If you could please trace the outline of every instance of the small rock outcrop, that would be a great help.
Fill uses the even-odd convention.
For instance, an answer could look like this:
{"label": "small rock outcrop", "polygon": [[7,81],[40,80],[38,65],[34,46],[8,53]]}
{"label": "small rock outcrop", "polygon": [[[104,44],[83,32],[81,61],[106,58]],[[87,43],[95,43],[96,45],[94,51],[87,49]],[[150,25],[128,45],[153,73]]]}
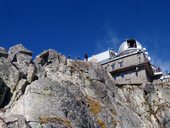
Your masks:
{"label": "small rock outcrop", "polygon": [[119,86],[115,85],[113,80],[109,73],[97,63],[80,60],[74,60],[67,58],[63,55],[52,49],[46,50],[38,55],[32,61],[32,51],[28,50],[23,45],[19,44],[10,48],[8,52],[3,48],[0,48],[0,108],[1,106],[0,115],[0,127],[3,128],[170,128],[170,82],[161,82],[156,84],[150,83],[144,83],[140,85],[127,85]]}
{"label": "small rock outcrop", "polygon": [[3,57],[7,58],[8,56],[7,50],[5,48],[1,47],[0,48],[0,56]]}

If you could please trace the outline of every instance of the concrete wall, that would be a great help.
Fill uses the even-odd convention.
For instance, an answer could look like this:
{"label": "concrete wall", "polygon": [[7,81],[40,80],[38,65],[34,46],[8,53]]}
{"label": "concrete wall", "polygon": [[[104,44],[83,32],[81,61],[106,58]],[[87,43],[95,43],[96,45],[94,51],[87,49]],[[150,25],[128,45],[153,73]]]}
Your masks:
{"label": "concrete wall", "polygon": [[[150,79],[146,70],[144,66],[139,67],[133,65],[137,65],[146,62],[146,59],[144,54],[142,53],[138,53],[136,54],[120,58],[116,60],[114,60],[108,63],[103,65],[104,68],[106,68],[106,70],[112,74],[113,78],[114,79],[116,83],[121,84],[129,84],[142,83],[150,81]],[[118,71],[119,69],[127,67],[131,67],[129,66],[134,66],[134,68],[123,70],[119,72],[113,72],[116,70]],[[120,63],[122,62],[122,64],[120,67]]]}
{"label": "concrete wall", "polygon": [[[146,61],[145,56],[142,52],[140,53],[139,53],[132,55],[120,58],[112,61],[108,63],[103,65],[103,67],[105,67],[108,72],[111,72],[120,68],[128,67],[133,65],[137,65],[141,63],[144,63]],[[122,67],[120,66],[121,62],[123,64]],[[113,66],[114,64],[114,68]]]}
{"label": "concrete wall", "polygon": [[113,81],[114,79],[115,83],[122,84],[137,84],[144,83],[150,81],[149,77],[148,77],[145,69],[143,68],[145,67],[140,67],[137,71],[136,68],[133,68],[133,69],[118,73],[114,74],[115,73],[110,74],[113,76]]}

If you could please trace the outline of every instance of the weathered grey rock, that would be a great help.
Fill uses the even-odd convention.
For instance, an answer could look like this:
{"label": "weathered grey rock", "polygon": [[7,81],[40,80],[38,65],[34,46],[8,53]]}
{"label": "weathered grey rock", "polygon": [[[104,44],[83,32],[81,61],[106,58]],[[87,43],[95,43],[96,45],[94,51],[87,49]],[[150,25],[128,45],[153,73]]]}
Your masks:
{"label": "weathered grey rock", "polygon": [[[142,85],[132,85],[116,86],[110,74],[98,64],[96,63],[85,61],[77,61],[69,59],[52,49],[47,50],[37,56],[33,63],[31,60],[31,54],[26,50],[18,50],[18,47],[14,47],[9,54],[14,55],[11,62],[3,57],[0,58],[0,77],[7,86],[11,88],[13,95],[9,103],[3,108],[4,112],[0,114],[0,126],[5,127],[14,127],[48,128],[56,127],[59,128],[131,128],[169,128],[170,124],[170,83],[160,82],[156,84],[143,83]],[[0,97],[0,101],[3,101],[4,97]]]}
{"label": "weathered grey rock", "polygon": [[[115,97],[115,99],[121,103],[123,104],[126,103],[126,107],[127,106],[134,112],[140,116],[140,118],[147,118],[151,115],[145,112],[148,111],[149,111],[149,105],[147,104],[146,103],[144,96],[145,96],[144,92],[141,87],[135,86],[128,85],[124,86],[119,90],[118,96],[116,92]],[[119,95],[121,92],[122,94],[123,95]]]}
{"label": "weathered grey rock", "polygon": [[45,69],[43,68],[44,67],[39,64],[36,64],[36,74],[35,75],[39,78],[44,78],[46,75]]}
{"label": "weathered grey rock", "polygon": [[15,89],[18,82],[20,78],[20,74],[17,68],[9,62],[10,61],[4,58],[0,58],[0,77],[4,82],[11,90],[12,93]]}
{"label": "weathered grey rock", "polygon": [[40,55],[36,56],[36,57],[34,61],[35,63],[43,65],[48,62],[54,59],[59,57],[59,54],[55,51],[56,50],[51,49],[43,51]]}
{"label": "weathered grey rock", "polygon": [[164,123],[164,127],[167,128],[169,128],[170,126],[170,121],[168,121]]}
{"label": "weathered grey rock", "polygon": [[11,107],[24,93],[27,85],[28,85],[28,81],[25,79],[21,79],[18,83],[16,87],[15,91],[14,91],[9,103],[9,104],[6,105],[8,106],[5,106],[6,109]]}
{"label": "weathered grey rock", "polygon": [[169,103],[169,105],[159,106],[158,111],[156,114],[157,119],[158,119],[161,126],[163,127],[167,127],[169,125],[170,117],[170,107],[169,109],[170,105]]}
{"label": "weathered grey rock", "polygon": [[34,64],[29,64],[29,66],[27,72],[27,79],[30,84],[35,78],[36,70],[36,68]]}
{"label": "weathered grey rock", "polygon": [[28,124],[24,117],[20,115],[13,115],[9,114],[8,116],[8,114],[6,115],[4,120],[7,128],[31,128]]}
{"label": "weathered grey rock", "polygon": [[9,58],[12,62],[15,56],[15,54],[20,53],[26,54],[27,55],[32,56],[32,51],[31,51],[27,49],[21,44],[18,44],[14,46],[9,48],[8,55],[9,53]]}
{"label": "weathered grey rock", "polygon": [[3,119],[0,119],[0,128],[7,128],[7,125],[5,123]]}
{"label": "weathered grey rock", "polygon": [[22,53],[17,53],[15,54],[16,58],[16,62],[14,62],[12,63],[16,65],[15,66],[19,69],[26,75],[28,70],[29,64],[32,63],[32,56]]}
{"label": "weathered grey rock", "polygon": [[160,128],[161,127],[158,121],[157,122],[157,117],[156,119],[155,115],[151,114],[150,118],[151,120],[152,126],[155,128]]}
{"label": "weathered grey rock", "polygon": [[50,50],[47,50],[41,53],[40,55],[36,56],[35,60],[33,61],[37,64],[41,64],[42,65],[46,64],[46,65],[50,64],[54,62],[57,64],[62,63],[62,64],[66,64],[66,57],[60,54],[61,53],[56,53],[58,52],[52,49],[48,49]]}
{"label": "weathered grey rock", "polygon": [[29,65],[32,61],[32,51],[31,51],[27,49],[21,44],[18,44],[14,46],[9,48],[8,55],[9,53],[8,60],[20,70],[21,74],[23,74],[23,76],[27,76],[26,75],[28,68]]}
{"label": "weathered grey rock", "polygon": [[0,112],[0,128],[31,128],[28,124],[25,118],[23,117],[25,116],[18,115],[14,115],[9,113],[5,113],[1,111]]}
{"label": "weathered grey rock", "polygon": [[[67,63],[66,57],[62,55],[61,54],[56,52],[55,50],[50,49],[46,51],[45,51],[36,57],[34,61],[36,66],[36,76],[40,77],[44,77],[48,76],[47,77],[54,80],[54,79],[63,80],[59,78],[61,78],[69,76],[71,74],[70,72],[71,68],[66,65]],[[59,74],[63,76],[63,77],[58,78],[60,77],[58,77]]]}
{"label": "weathered grey rock", "polygon": [[149,83],[145,84],[145,86],[144,91],[147,96],[148,93],[152,93],[155,89],[154,90],[154,85],[152,84],[147,84]]}
{"label": "weathered grey rock", "polygon": [[4,57],[7,58],[8,56],[8,54],[5,48],[1,47],[0,48],[0,57]]}
{"label": "weathered grey rock", "polygon": [[[83,126],[90,127],[87,125],[89,125],[94,128],[96,128],[94,124],[93,119],[90,115],[88,108],[82,99],[83,95],[79,92],[79,90],[76,86],[71,83],[66,83],[62,85],[61,85],[57,82],[53,82],[47,78],[44,78],[34,82],[30,85],[27,87],[25,95],[19,100],[17,101],[15,106],[12,108],[10,113],[18,114],[23,115],[26,117],[27,121],[32,122],[39,122],[39,125],[42,124],[56,123],[56,125],[62,124],[63,122],[63,127],[69,125],[75,125],[75,127],[79,126]],[[71,86],[68,89],[67,86]],[[22,99],[27,99],[26,101]],[[81,115],[76,115],[78,113]],[[45,122],[42,121],[45,120]]]}

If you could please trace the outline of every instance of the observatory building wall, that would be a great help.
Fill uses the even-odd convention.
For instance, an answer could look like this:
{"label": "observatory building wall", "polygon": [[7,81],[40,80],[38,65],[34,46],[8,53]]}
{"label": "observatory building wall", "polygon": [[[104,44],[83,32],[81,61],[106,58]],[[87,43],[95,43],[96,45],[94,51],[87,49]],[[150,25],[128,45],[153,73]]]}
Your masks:
{"label": "observatory building wall", "polygon": [[129,83],[134,84],[143,83],[149,81],[150,81],[150,79],[145,67],[144,64],[148,62],[148,61],[145,56],[143,52],[139,52],[135,53],[118,57],[112,60],[108,63],[103,64],[103,67],[106,68],[107,71],[110,72],[114,79],[116,83],[123,84],[127,84]]}
{"label": "observatory building wall", "polygon": [[142,53],[137,53],[133,54],[120,57],[118,57],[114,59],[113,59],[109,62],[101,65],[103,66],[103,67],[107,69],[108,72],[116,72],[120,70],[124,70],[122,69],[126,68],[130,67],[129,68],[133,66],[137,66],[143,63],[146,63],[147,61],[147,60],[144,54],[141,52]]}
{"label": "observatory building wall", "polygon": [[112,75],[115,82],[115,83],[122,84],[139,84],[144,83],[150,81],[149,77],[148,76],[144,67],[139,67],[139,68],[137,71],[136,68],[131,69],[123,72],[113,73],[110,74]]}

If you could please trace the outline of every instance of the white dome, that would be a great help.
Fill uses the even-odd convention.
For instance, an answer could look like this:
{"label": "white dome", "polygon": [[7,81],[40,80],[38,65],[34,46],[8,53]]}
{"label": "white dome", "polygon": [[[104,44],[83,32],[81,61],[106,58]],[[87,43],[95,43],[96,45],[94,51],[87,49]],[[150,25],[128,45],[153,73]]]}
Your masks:
{"label": "white dome", "polygon": [[137,41],[133,39],[129,39],[125,41],[120,45],[118,52],[118,54],[126,54],[127,53],[136,51],[142,49],[142,45]]}

